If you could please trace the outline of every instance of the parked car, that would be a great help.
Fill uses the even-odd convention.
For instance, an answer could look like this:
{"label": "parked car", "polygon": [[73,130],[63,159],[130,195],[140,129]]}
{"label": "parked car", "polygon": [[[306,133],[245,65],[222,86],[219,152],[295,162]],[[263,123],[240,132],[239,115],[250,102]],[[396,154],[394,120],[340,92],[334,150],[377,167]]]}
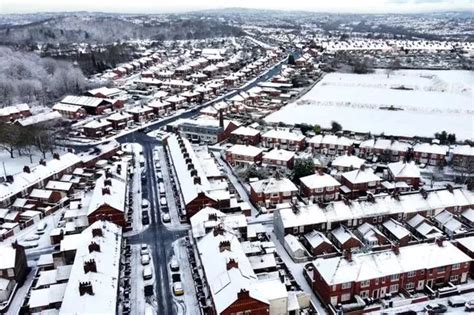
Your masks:
{"label": "parked car", "polygon": [[168,223],[172,220],[170,220],[170,216],[169,213],[166,213],[166,212],[162,214],[162,219],[164,223]]}
{"label": "parked car", "polygon": [[43,221],[44,222],[40,222],[37,227],[36,234],[42,235],[43,233],[44,235],[47,225],[47,223]]}
{"label": "parked car", "polygon": [[167,201],[165,197],[161,197],[163,198],[160,198],[160,205],[163,206],[167,206]]}
{"label": "parked car", "polygon": [[453,296],[448,299],[448,305],[452,307],[460,307],[465,305],[466,304],[466,300],[463,297],[459,296]]}
{"label": "parked car", "polygon": [[145,255],[141,255],[141,264],[144,265],[148,265],[150,262],[150,258],[149,254],[143,254]]}
{"label": "parked car", "polygon": [[38,243],[36,242],[23,242],[19,244],[26,249],[34,248],[38,247]]}
{"label": "parked car", "polygon": [[447,312],[447,308],[445,305],[438,303],[431,303],[425,306],[425,311],[429,314],[439,314]]}
{"label": "parked car", "polygon": [[149,252],[148,245],[144,244],[142,244],[141,247],[140,254],[142,255],[149,254]]}
{"label": "parked car", "polygon": [[40,235],[35,234],[31,234],[33,235],[28,236],[23,240],[27,241],[35,241],[40,239]]}
{"label": "parked car", "polygon": [[173,285],[173,291],[176,296],[179,296],[184,294],[184,290],[181,282],[175,282]]}
{"label": "parked car", "polygon": [[179,271],[179,265],[178,260],[174,257],[173,257],[170,262],[170,269],[173,271]]}
{"label": "parked car", "polygon": [[466,301],[465,308],[464,310],[467,312],[474,312],[474,300],[471,300],[467,302]]}
{"label": "parked car", "polygon": [[149,201],[147,199],[143,199],[142,202],[142,209],[148,209],[149,207]]}
{"label": "parked car", "polygon": [[150,266],[146,266],[146,268],[145,266],[142,273],[143,275],[143,279],[145,280],[149,280],[153,278],[153,274],[152,270]]}
{"label": "parked car", "polygon": [[149,218],[148,213],[144,213],[142,216],[142,224],[145,225],[149,224],[150,223],[150,219]]}

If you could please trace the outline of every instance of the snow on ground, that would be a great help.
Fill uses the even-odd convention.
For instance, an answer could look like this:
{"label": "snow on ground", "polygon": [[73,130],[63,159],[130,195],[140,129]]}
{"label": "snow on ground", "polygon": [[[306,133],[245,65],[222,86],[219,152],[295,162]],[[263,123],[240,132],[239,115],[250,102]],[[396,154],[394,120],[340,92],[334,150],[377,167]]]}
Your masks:
{"label": "snow on ground", "polygon": [[[40,161],[43,157],[42,153],[38,151],[32,151],[31,160],[29,155],[18,156],[18,154],[15,150],[14,154],[14,158],[10,158],[10,153],[4,150],[0,150],[0,176],[13,175],[22,172],[24,166],[28,166],[33,167],[38,165]],[[49,160],[53,157],[49,151],[46,155],[46,160]],[[58,148],[57,152],[61,154],[64,153]]]}
{"label": "snow on ground", "polygon": [[[388,76],[383,70],[379,70],[374,73],[363,75],[343,73],[335,73],[327,74],[318,84],[299,100],[286,106],[279,111],[268,116],[266,120],[270,122],[284,122],[290,124],[300,123],[319,124],[324,127],[329,127],[332,121],[337,121],[346,129],[355,131],[412,136],[433,136],[436,131],[445,130],[454,133],[461,139],[472,139],[474,115],[473,98],[474,72],[453,70],[441,71],[417,70],[404,70],[396,71]],[[394,111],[380,108],[391,106],[402,109]]]}

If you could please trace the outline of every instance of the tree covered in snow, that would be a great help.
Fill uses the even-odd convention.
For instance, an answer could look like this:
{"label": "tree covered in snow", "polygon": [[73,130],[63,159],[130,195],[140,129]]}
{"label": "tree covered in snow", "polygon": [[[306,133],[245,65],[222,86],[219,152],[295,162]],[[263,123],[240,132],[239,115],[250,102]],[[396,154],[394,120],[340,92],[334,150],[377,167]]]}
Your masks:
{"label": "tree covered in snow", "polygon": [[81,93],[84,89],[86,84],[86,80],[80,69],[76,68],[69,62],[55,60],[48,58],[43,58],[33,53],[28,53],[16,51],[6,47],[0,47],[0,106],[7,106],[12,104],[24,102],[30,104],[46,104],[61,97],[66,94],[74,94]]}

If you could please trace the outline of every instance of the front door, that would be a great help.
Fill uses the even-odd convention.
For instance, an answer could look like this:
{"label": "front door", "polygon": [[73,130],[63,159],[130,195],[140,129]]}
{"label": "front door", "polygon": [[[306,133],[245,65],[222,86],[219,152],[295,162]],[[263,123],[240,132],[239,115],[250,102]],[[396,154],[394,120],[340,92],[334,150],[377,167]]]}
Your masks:
{"label": "front door", "polygon": [[387,287],[382,287],[380,290],[380,297],[383,297],[381,298],[385,297],[387,289]]}
{"label": "front door", "polygon": [[431,279],[429,280],[427,280],[427,285],[428,287],[432,288],[433,284],[433,280]]}
{"label": "front door", "polygon": [[373,292],[373,297],[374,299],[378,299],[379,297],[379,289],[375,289]]}
{"label": "front door", "polygon": [[419,280],[417,286],[417,288],[416,288],[419,292],[419,290],[423,290],[424,286],[424,280]]}

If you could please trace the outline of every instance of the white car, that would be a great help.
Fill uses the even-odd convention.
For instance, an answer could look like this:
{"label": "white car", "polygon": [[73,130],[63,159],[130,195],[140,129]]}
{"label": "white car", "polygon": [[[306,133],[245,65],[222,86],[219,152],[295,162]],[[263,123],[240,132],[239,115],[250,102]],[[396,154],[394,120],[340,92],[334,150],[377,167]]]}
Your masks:
{"label": "white car", "polygon": [[141,247],[140,254],[142,255],[149,254],[149,252],[148,245],[144,244],[142,244]]}
{"label": "white car", "polygon": [[174,257],[173,257],[170,262],[170,269],[173,271],[179,271],[179,265],[178,260]]}
{"label": "white car", "polygon": [[44,235],[47,225],[47,223],[43,221],[38,224],[36,234],[42,235],[43,233]]}
{"label": "white car", "polygon": [[149,254],[143,254],[145,255],[141,255],[141,264],[144,265],[148,265],[150,262],[150,258]]}
{"label": "white car", "polygon": [[162,215],[162,219],[164,223],[169,223],[171,221],[169,213],[163,213]]}
{"label": "white car", "polygon": [[23,240],[27,241],[35,241],[40,239],[40,235],[35,234],[31,234],[33,235],[28,236]]}
{"label": "white car", "polygon": [[145,267],[144,268],[142,274],[143,275],[143,279],[145,280],[149,280],[153,278],[153,272],[151,268],[152,267],[147,266]]}

